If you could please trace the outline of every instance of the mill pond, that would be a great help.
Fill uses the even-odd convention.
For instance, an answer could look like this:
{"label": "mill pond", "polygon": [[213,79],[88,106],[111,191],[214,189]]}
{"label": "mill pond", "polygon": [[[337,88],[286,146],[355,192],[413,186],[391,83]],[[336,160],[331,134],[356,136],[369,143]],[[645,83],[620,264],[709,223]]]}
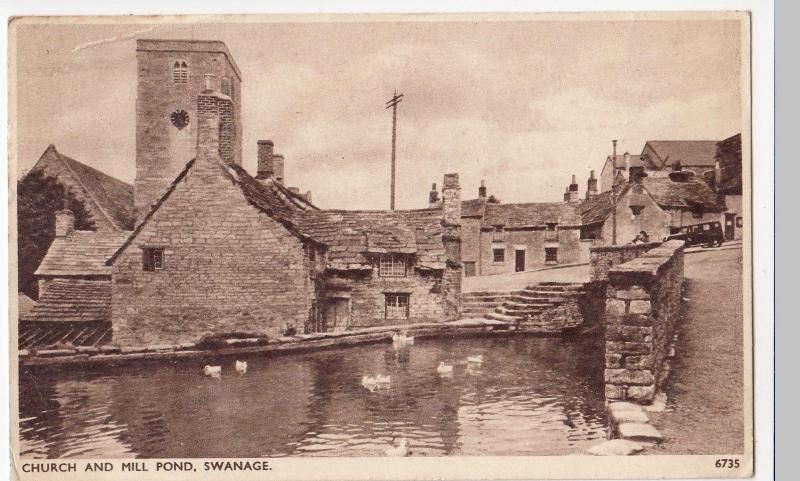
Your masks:
{"label": "mill pond", "polygon": [[[554,455],[579,454],[606,437],[606,418],[603,393],[602,347],[592,340],[516,337],[418,340],[408,347],[377,344],[292,355],[240,358],[248,362],[247,373],[237,374],[234,358],[154,363],[82,372],[23,370],[20,374],[20,423],[21,455],[28,458],[229,457],[232,452],[241,457],[286,456],[384,456],[401,443],[408,445],[408,456],[477,455]],[[363,376],[390,376],[389,383],[371,391],[362,385]],[[218,378],[203,375],[204,364],[221,364],[222,372]],[[436,372],[441,361],[453,366],[452,376]],[[482,363],[467,363],[467,357],[483,355]]]}

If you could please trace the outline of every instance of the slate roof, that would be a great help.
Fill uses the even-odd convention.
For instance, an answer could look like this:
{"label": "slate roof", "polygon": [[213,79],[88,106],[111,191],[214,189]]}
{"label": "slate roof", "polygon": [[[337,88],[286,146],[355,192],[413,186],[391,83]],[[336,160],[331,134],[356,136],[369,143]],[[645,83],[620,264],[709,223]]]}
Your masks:
{"label": "slate roof", "polygon": [[659,140],[649,140],[645,145],[649,145],[659,158],[660,163],[659,168],[669,165],[672,165],[679,161],[682,166],[701,166],[714,167],[715,163],[716,148],[718,141],[700,140],[694,140],[690,141],[684,140],[671,141]]}
{"label": "slate roof", "polygon": [[548,203],[487,204],[486,209],[486,215],[483,221],[483,227],[489,227],[502,225],[507,229],[534,227],[544,227],[548,223],[557,223],[561,226],[580,226],[582,222],[576,203],[560,202],[552,202]]}
{"label": "slate roof", "polygon": [[[412,211],[364,211],[320,210],[301,196],[290,191],[275,180],[258,181],[240,166],[224,164],[217,160],[219,166],[242,191],[246,199],[250,204],[283,224],[288,230],[302,239],[328,246],[328,267],[334,269],[361,269],[370,267],[369,254],[401,253],[418,255],[419,264],[432,268],[444,268],[444,249],[441,240],[441,208]],[[109,255],[107,264],[111,265],[115,259],[136,236],[195,164],[194,158],[175,179],[132,234]]]}
{"label": "slate roof", "polygon": [[613,206],[612,201],[612,191],[607,191],[593,196],[581,202],[578,208],[583,224],[587,225],[605,221],[605,220],[611,212]]}
{"label": "slate roof", "polygon": [[74,231],[68,236],[55,238],[35,273],[38,276],[60,276],[111,275],[111,268],[106,265],[106,261],[125,241],[128,236],[129,232]]}
{"label": "slate roof", "polygon": [[481,217],[485,215],[487,200],[486,198],[479,198],[475,199],[465,200],[461,202],[461,211],[462,209],[461,217]]}
{"label": "slate roof", "polygon": [[58,344],[72,344],[76,346],[96,346],[109,343],[112,338],[112,332],[111,321],[101,322],[20,322],[18,342],[19,349],[37,349]]}
{"label": "slate roof", "polygon": [[433,208],[407,211],[357,211],[337,210],[309,211],[302,216],[301,230],[328,246],[327,258],[329,269],[361,269],[371,267],[371,256],[387,253],[413,254],[417,257],[418,265],[434,269],[444,269],[446,258],[442,242],[441,209]]}
{"label": "slate roof", "polygon": [[101,281],[93,280],[56,278],[49,281],[43,294],[30,312],[20,318],[24,321],[106,321],[111,319],[111,284],[110,280]]}
{"label": "slate roof", "polygon": [[133,230],[135,221],[134,212],[134,195],[133,186],[58,152],[52,144],[48,148],[55,156],[61,160],[74,175],[79,184],[83,187],[89,197],[93,200],[100,210],[114,226],[121,230]]}
{"label": "slate roof", "polygon": [[676,208],[689,209],[698,205],[709,211],[720,210],[716,196],[706,183],[696,178],[690,178],[684,182],[676,182],[668,177],[646,177],[641,180],[643,186],[659,206],[663,208]]}

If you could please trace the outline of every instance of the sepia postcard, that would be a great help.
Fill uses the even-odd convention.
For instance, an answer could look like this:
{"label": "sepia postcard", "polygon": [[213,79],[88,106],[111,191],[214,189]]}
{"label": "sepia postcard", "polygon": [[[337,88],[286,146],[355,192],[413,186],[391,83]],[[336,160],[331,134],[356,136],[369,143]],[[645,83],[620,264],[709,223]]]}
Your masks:
{"label": "sepia postcard", "polygon": [[646,478],[749,477],[754,471],[752,245],[751,15],[747,11],[688,12],[357,14],[124,17],[18,17],[9,22],[10,409],[12,478],[24,480],[272,479],[276,480]]}

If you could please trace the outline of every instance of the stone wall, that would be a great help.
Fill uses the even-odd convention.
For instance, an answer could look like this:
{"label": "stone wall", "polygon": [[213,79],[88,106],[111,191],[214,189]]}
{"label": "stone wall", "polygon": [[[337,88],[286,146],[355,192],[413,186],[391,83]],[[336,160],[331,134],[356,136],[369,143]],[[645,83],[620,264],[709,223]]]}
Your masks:
{"label": "stone wall", "polygon": [[[272,336],[281,335],[286,323],[302,327],[311,314],[314,291],[306,248],[302,242],[279,223],[249,204],[240,189],[225,176],[220,163],[200,157],[113,264],[113,310],[114,342],[121,345],[194,342],[206,334],[239,331]],[[163,269],[143,271],[143,248],[163,248]]]}
{"label": "stone wall", "polygon": [[630,400],[641,403],[651,403],[658,388],[660,374],[663,361],[668,352],[679,310],[683,280],[684,248],[682,241],[667,241],[659,247],[651,249],[634,260],[611,267],[608,271],[605,329],[605,392],[607,400]]}
{"label": "stone wall", "polygon": [[[382,277],[378,275],[377,261],[372,270],[337,272],[326,274],[320,286],[320,302],[324,304],[326,299],[348,299],[350,310],[348,329],[421,322],[440,322],[453,319],[458,312],[458,300],[454,301],[453,294],[460,292],[460,270],[448,268],[444,271],[420,270],[410,267],[406,277]],[[386,319],[386,294],[407,294],[409,298],[409,319]]]}
{"label": "stone wall", "polygon": [[648,251],[661,245],[660,241],[643,244],[627,244],[615,246],[596,246],[590,248],[590,278],[592,282],[604,282],[608,280],[608,273],[611,267],[628,262],[639,257]]}

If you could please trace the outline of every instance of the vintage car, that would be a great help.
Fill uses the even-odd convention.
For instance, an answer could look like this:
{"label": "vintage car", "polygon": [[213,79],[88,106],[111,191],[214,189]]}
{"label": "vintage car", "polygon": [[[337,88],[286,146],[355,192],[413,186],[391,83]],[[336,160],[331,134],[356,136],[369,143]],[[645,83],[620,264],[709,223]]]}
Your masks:
{"label": "vintage car", "polygon": [[697,245],[703,245],[704,247],[721,246],[724,240],[724,236],[720,221],[713,221],[679,227],[670,227],[670,234],[665,240],[679,239],[685,241],[686,247]]}

